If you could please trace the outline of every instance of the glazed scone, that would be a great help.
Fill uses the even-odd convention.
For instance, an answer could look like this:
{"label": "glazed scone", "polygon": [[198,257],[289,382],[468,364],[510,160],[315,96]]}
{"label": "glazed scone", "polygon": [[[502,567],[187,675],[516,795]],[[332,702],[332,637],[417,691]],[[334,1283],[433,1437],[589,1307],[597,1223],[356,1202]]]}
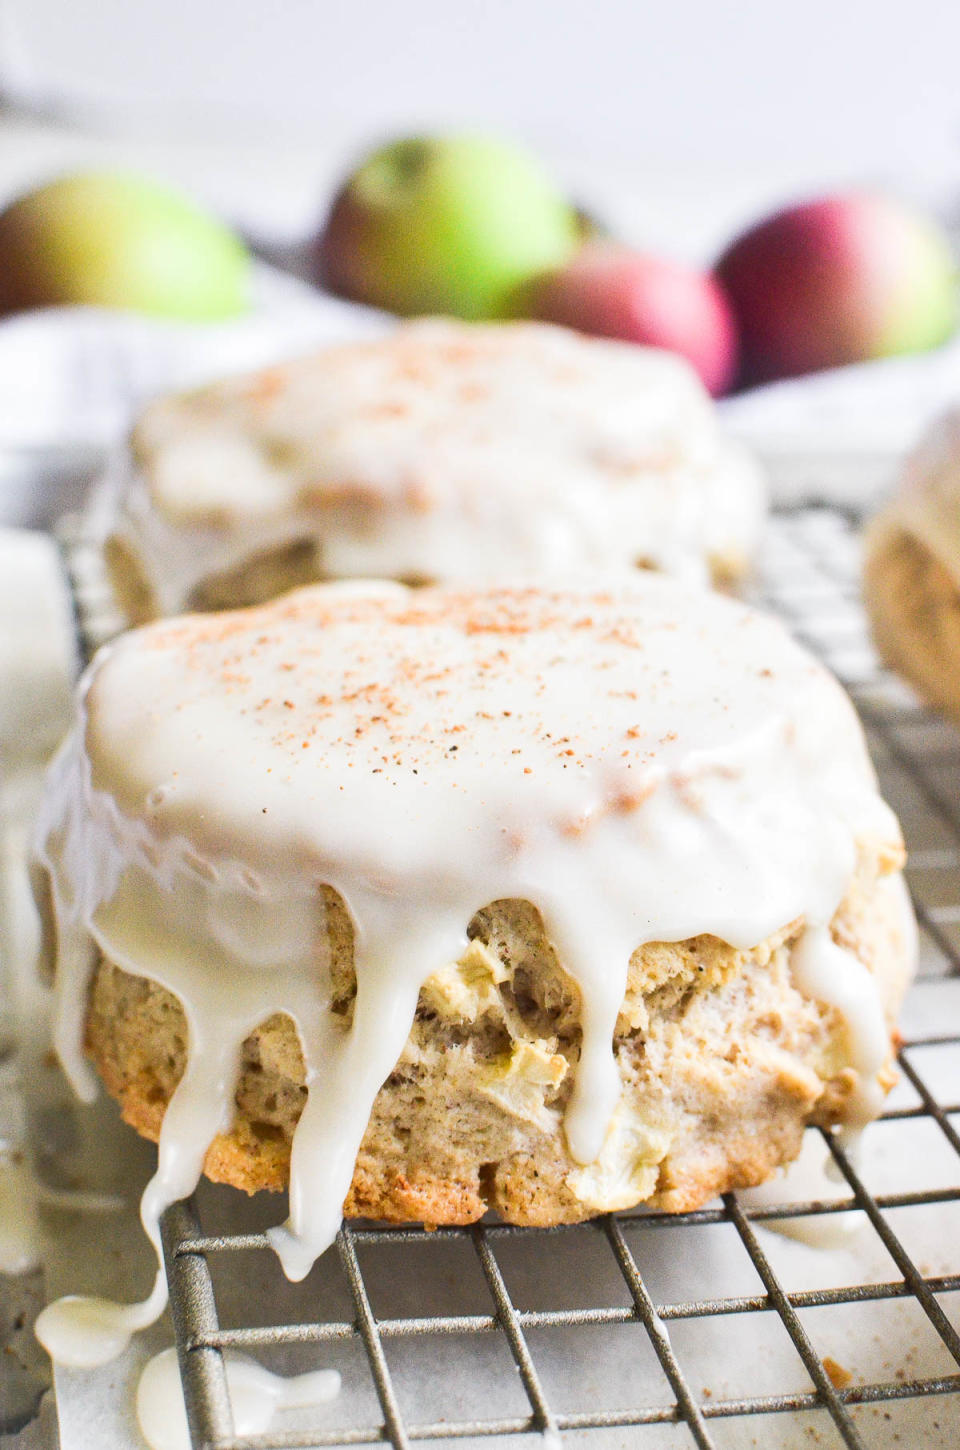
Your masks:
{"label": "glazed scone", "polygon": [[471,325],[428,320],[401,326],[383,339],[339,346],[289,364],[156,402],[145,411],[97,499],[95,519],[118,597],[131,621],[258,602],[317,578],[368,577],[466,583],[536,571],[560,575],[574,568],[642,565],[725,584],[745,573],[757,545],[765,509],[763,484],[752,458],[721,435],[714,406],[688,364],[665,352],[595,339],[540,324]]}
{"label": "glazed scone", "polygon": [[855,714],[838,684],[771,619],[655,574],[624,574],[616,583],[459,590],[351,583],[312,586],[265,607],[151,624],[101,651],[87,675],[75,727],[49,779],[36,863],[56,986],[55,1041],[78,1090],[94,1090],[85,1050],[137,1129],[160,1140],[160,1165],[143,1213],[147,1223],[205,1172],[246,1189],[290,1187],[290,1222],[270,1235],[290,1275],[303,1275],[346,1214],[441,1223],[470,1223],[492,1207],[513,1223],[554,1224],[640,1203],[687,1209],[730,1187],[756,1183],[796,1154],[805,1123],[862,1123],[875,1114],[891,1081],[891,1035],[911,965],[911,918],[899,877],[903,853],[898,823],[880,798]]}
{"label": "glazed scone", "polygon": [[960,407],[938,420],[908,461],[895,493],[867,531],[864,570],[864,593],[876,644],[885,661],[909,680],[930,703],[960,720]]}

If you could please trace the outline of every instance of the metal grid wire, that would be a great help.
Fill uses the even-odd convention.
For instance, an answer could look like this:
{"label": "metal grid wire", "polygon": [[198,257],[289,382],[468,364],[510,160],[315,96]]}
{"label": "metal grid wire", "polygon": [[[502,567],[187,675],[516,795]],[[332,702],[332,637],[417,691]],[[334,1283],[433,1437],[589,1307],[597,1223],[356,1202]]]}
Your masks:
{"label": "metal grid wire", "polygon": [[[733,1192],[715,1206],[679,1215],[620,1213],[571,1230],[529,1230],[494,1223],[439,1231],[343,1225],[335,1248],[348,1290],[345,1313],[304,1315],[303,1322],[220,1324],[217,1286],[268,1247],[263,1233],[204,1233],[195,1203],[175,1204],[163,1222],[164,1248],[188,1417],[196,1450],[274,1450],[387,1442],[398,1449],[419,1441],[528,1436],[555,1447],[567,1432],[627,1426],[619,1443],[643,1445],[639,1427],[674,1424],[684,1443],[717,1450],[722,1422],[748,1416],[760,1446],[799,1444],[789,1430],[789,1412],[817,1411],[831,1442],[867,1450],[877,1425],[856,1407],[941,1396],[942,1418],[960,1439],[960,1337],[943,1306],[960,1286],[960,1275],[926,1273],[895,1226],[896,1210],[960,1205],[960,1101],[942,1101],[924,1066],[924,1049],[960,1046],[960,1021],[947,1017],[932,1031],[905,1039],[899,1055],[902,1082],[911,1089],[907,1105],[889,1107],[885,1120],[926,1119],[950,1158],[945,1187],[910,1189],[910,1177],[893,1192],[872,1192],[856,1160],[833,1135],[819,1131],[835,1164],[836,1196],[750,1208]],[[758,601],[785,617],[797,635],[830,665],[851,691],[874,747],[911,788],[927,826],[912,844],[909,816],[905,824],[919,878],[936,880],[936,891],[914,890],[921,932],[937,958],[934,970],[921,973],[915,993],[960,973],[960,737],[922,710],[904,688],[879,669],[869,646],[858,592],[856,520],[834,508],[816,506],[780,513],[773,521]],[[320,1415],[315,1426],[239,1439],[234,1431],[222,1350],[276,1351],[279,1346],[332,1346],[338,1340],[362,1346],[376,1396],[368,1422],[333,1429]],[[909,1298],[938,1341],[941,1372],[909,1374],[906,1347],[894,1374],[849,1384],[814,1346],[808,1311]],[[674,1343],[668,1325],[727,1317],[732,1337],[748,1315],[777,1317],[809,1379],[810,1389],[720,1396],[698,1386],[701,1366]],[[811,1217],[819,1221],[855,1208],[862,1211],[896,1268],[897,1278],[822,1288],[790,1289],[775,1269],[768,1239],[762,1244],[755,1224]],[[534,1341],[537,1331],[587,1331],[580,1354],[583,1379],[604,1374],[601,1325],[641,1326],[659,1365],[662,1393],[653,1401],[611,1408],[559,1408],[547,1385]],[[511,1395],[489,1397],[490,1416],[459,1417],[454,1397],[441,1415],[418,1419],[403,1402],[389,1358],[396,1340],[414,1341],[426,1367],[444,1336],[468,1349],[458,1372],[469,1375],[471,1345],[496,1336],[513,1362]],[[724,1224],[747,1253],[759,1292],[730,1295],[703,1281],[703,1297],[657,1303],[638,1261],[638,1237]],[[380,1245],[400,1247],[399,1270],[415,1279],[404,1304],[429,1303],[429,1268],[404,1262],[418,1244],[435,1257],[451,1242],[476,1258],[488,1296],[485,1312],[379,1315],[360,1261]],[[535,1240],[539,1253],[563,1239],[570,1281],[597,1287],[594,1301],[574,1308],[529,1309],[518,1306],[503,1260],[517,1242]],[[611,1257],[621,1293],[590,1264],[577,1261],[587,1239]],[[525,1401],[521,1413],[497,1414],[516,1402],[517,1378]],[[270,1312],[260,1302],[251,1318]]]}

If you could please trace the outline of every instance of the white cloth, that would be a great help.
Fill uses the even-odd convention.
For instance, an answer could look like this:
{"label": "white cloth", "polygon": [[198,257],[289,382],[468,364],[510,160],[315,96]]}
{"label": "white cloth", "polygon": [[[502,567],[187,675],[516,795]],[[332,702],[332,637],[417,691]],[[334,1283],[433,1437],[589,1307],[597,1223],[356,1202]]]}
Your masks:
{"label": "white cloth", "polygon": [[149,398],[167,390],[199,384],[215,377],[264,365],[323,344],[376,334],[390,325],[386,315],[323,294],[288,275],[258,263],[254,277],[254,305],[248,315],[225,323],[184,323],[92,308],[64,307],[19,314],[0,321],[0,449],[110,446],[125,430],[133,413]]}
{"label": "white cloth", "polygon": [[763,454],[793,453],[898,457],[912,446],[935,415],[960,402],[960,336],[931,352],[852,365],[766,385],[722,402],[721,407],[728,427]]}

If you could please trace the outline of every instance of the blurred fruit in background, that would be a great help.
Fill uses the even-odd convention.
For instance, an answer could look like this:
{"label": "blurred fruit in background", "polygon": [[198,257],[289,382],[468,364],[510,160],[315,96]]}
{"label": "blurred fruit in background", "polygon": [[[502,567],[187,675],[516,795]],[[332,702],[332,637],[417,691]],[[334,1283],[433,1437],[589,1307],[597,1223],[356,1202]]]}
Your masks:
{"label": "blurred fruit in background", "polygon": [[732,382],[737,362],[736,328],[730,306],[718,283],[707,274],[673,261],[648,255],[614,242],[597,241],[584,246],[569,263],[534,280],[525,297],[527,312],[538,319],[566,325],[589,334],[660,347],[678,353],[692,363],[710,392],[720,396]]}
{"label": "blurred fruit in background", "polygon": [[715,271],[733,306],[741,336],[741,386],[801,374],[833,366],[929,349],[945,341],[956,328],[958,305],[956,266],[946,236],[930,218],[891,198],[862,191],[822,198],[785,209],[740,235],[720,258]]}
{"label": "blurred fruit in background", "polygon": [[611,235],[610,228],[604,219],[589,207],[574,204],[574,214],[576,219],[578,242],[582,245],[590,242],[609,239]]}
{"label": "blurred fruit in background", "polygon": [[[532,317],[595,335],[664,348],[687,358],[712,394],[843,364],[930,349],[946,340],[957,327],[960,296],[956,266],[946,235],[930,217],[890,197],[863,191],[827,196],[786,208],[747,229],[727,248],[711,273],[636,249],[608,235],[601,221],[563,196],[536,158],[512,144],[480,135],[403,138],[373,152],[342,185],[310,250],[312,271],[321,284],[346,297],[404,315],[437,313],[475,320]],[[197,322],[231,319],[250,310],[251,259],[240,237],[186,195],[133,172],[91,171],[62,177],[22,196],[0,214],[0,313],[57,304],[90,304]]]}
{"label": "blurred fruit in background", "polygon": [[566,261],[581,240],[581,221],[536,159],[514,146],[481,136],[403,138],[373,153],[344,184],[333,204],[316,248],[319,280],[339,294],[405,315],[444,313],[468,319],[497,319],[515,313],[517,289],[535,273]]}
{"label": "blurred fruit in background", "polygon": [[0,214],[0,311],[74,303],[113,307],[167,317],[200,321],[229,319],[249,310],[250,264],[244,244],[225,226],[183,194],[135,174],[94,171],[63,177],[21,197]]}

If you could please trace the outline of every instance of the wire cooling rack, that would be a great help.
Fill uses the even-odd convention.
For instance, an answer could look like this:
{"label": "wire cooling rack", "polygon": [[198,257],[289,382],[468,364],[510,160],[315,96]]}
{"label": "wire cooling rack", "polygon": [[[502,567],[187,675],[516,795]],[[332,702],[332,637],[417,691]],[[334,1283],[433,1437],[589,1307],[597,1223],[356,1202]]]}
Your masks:
{"label": "wire cooling rack", "polygon": [[[758,600],[779,613],[843,680],[860,709],[887,796],[901,815],[911,852],[911,881],[921,932],[921,971],[907,1008],[898,1086],[859,1159],[830,1134],[808,1129],[804,1151],[830,1159],[833,1177],[820,1176],[815,1193],[787,1185],[776,1202],[733,1193],[700,1211],[677,1215],[626,1213],[559,1230],[525,1230],[495,1223],[434,1231],[344,1225],[337,1242],[302,1286],[287,1285],[250,1219],[223,1230],[224,1190],[172,1207],[163,1221],[164,1249],[189,1423],[196,1450],[269,1450],[386,1443],[400,1449],[415,1442],[609,1447],[744,1446],[951,1447],[960,1441],[960,732],[924,712],[905,688],[879,668],[870,648],[859,598],[856,521],[833,507],[808,507],[774,517]],[[344,1378],[340,1401],[273,1432],[240,1439],[232,1421],[223,1351],[244,1351],[289,1370],[337,1363]],[[811,1249],[785,1236],[811,1227],[852,1229],[836,1250]]]}

